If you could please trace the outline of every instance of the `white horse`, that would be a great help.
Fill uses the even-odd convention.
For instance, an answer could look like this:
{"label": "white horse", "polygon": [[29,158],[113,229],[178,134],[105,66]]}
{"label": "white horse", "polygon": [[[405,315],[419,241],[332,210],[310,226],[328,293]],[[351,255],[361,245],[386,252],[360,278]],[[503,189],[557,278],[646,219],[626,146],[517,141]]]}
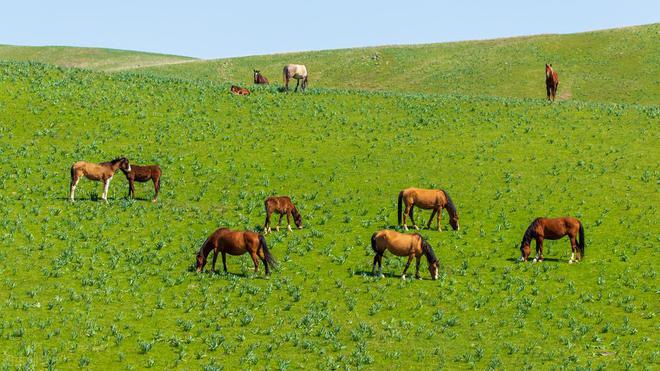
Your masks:
{"label": "white horse", "polygon": [[285,87],[287,91],[289,90],[288,85],[291,78],[297,79],[297,84],[295,90],[296,92],[300,84],[300,80],[302,79],[302,84],[301,89],[303,93],[306,88],[308,75],[305,65],[289,64],[284,67],[283,72]]}

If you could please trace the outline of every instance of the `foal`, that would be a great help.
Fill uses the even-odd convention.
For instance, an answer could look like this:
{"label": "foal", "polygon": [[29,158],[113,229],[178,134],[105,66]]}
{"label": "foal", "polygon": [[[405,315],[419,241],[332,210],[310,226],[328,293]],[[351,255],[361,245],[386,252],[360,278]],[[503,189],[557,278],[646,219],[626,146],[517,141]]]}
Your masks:
{"label": "foal", "polygon": [[270,217],[273,212],[277,212],[280,216],[276,229],[278,232],[283,216],[286,215],[287,220],[287,227],[289,231],[293,231],[290,225],[290,217],[293,216],[294,221],[298,229],[303,229],[302,225],[301,216],[297,209],[288,196],[279,196],[275,197],[269,197],[265,200],[264,204],[266,212],[266,218],[264,226],[264,233],[272,232],[270,225]]}
{"label": "foal", "polygon": [[144,166],[134,165],[128,170],[122,169],[122,171],[126,177],[129,183],[129,197],[135,198],[135,193],[134,182],[146,182],[149,180],[153,180],[155,192],[152,202],[157,202],[160,185],[160,179],[162,172],[158,165],[150,165]]}
{"label": "foal", "polygon": [[248,89],[239,87],[234,85],[232,85],[230,89],[231,94],[247,96],[251,93],[250,92]]}
{"label": "foal", "polygon": [[73,202],[76,187],[81,177],[83,176],[91,180],[104,182],[104,189],[102,199],[107,202],[107,195],[110,182],[116,171],[120,169],[131,172],[131,167],[128,160],[124,157],[122,157],[108,162],[98,163],[92,163],[83,161],[79,161],[73,164],[71,168],[70,200]]}

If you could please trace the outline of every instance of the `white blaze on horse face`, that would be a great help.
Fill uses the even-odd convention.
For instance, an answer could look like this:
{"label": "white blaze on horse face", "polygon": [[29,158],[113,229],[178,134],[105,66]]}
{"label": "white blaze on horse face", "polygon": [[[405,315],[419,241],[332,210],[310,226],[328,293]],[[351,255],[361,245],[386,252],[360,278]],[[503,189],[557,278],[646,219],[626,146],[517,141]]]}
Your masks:
{"label": "white blaze on horse face", "polygon": [[129,173],[131,171],[131,167],[129,163],[127,170]]}

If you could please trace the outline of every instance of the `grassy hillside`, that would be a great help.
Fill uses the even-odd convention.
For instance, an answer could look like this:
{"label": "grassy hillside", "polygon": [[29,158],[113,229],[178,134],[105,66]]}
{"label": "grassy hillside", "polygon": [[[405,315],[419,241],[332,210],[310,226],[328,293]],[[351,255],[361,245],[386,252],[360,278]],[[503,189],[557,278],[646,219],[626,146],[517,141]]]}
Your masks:
{"label": "grassy hillside", "polygon": [[91,48],[56,46],[48,46],[38,47],[22,46],[0,45],[0,60],[17,61],[34,61],[68,67],[75,67],[110,71],[121,70],[154,65],[166,65],[194,60],[194,58],[170,55],[101,48]]}
{"label": "grassy hillside", "polygon": [[567,35],[546,35],[490,40],[408,46],[392,46],[296,53],[203,61],[182,65],[160,66],[144,69],[160,75],[223,81],[232,81],[250,85],[253,68],[260,69],[273,83],[282,84],[282,66],[287,63],[302,63],[307,65],[310,76],[310,86],[413,92],[452,93],[513,97],[545,98],[544,65],[548,61],[557,69],[560,77],[559,99],[655,104],[660,101],[660,37],[660,24],[643,26]]}
{"label": "grassy hillside", "polygon": [[[657,368],[658,254],[659,107],[561,102],[551,105],[531,100],[347,92],[311,88],[306,95],[280,94],[274,88],[257,90],[249,97],[231,96],[224,84],[52,68],[37,64],[0,63],[0,218],[3,227],[0,242],[0,367],[181,368],[231,369],[242,368],[446,368]],[[441,279],[432,282],[422,262],[422,280],[399,280],[405,260],[387,256],[384,279],[372,278],[369,239],[374,230],[394,227],[397,191],[412,186],[446,188],[456,203],[461,217],[461,231],[423,231],[441,261]],[[191,273],[195,252],[210,233],[220,226],[260,230],[264,199],[271,194],[290,194],[303,214],[304,230],[266,236],[280,267],[269,280],[252,273],[249,257],[228,257],[229,276]],[[126,200],[127,183],[120,172],[111,183],[109,204],[98,201],[102,185],[84,180],[79,184],[76,204],[68,202],[69,168],[75,160],[106,161],[124,154],[137,164],[159,163],[164,171],[160,202],[151,204],[151,184],[137,186],[138,201]],[[546,242],[546,262],[517,264],[519,241],[530,220],[540,215],[575,215],[585,222],[587,241],[585,261],[569,266],[569,241]],[[416,218],[428,218],[429,212],[418,212]]]}

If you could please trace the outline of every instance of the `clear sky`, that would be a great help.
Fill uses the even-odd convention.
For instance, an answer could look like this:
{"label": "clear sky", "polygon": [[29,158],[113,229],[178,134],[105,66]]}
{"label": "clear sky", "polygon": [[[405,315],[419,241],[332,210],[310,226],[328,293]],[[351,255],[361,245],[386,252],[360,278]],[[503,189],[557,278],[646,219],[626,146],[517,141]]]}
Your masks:
{"label": "clear sky", "polygon": [[480,39],[544,33],[568,33],[660,22],[660,0],[578,0],[562,1],[544,0],[484,1],[480,0],[428,1],[392,1],[328,0],[266,1],[256,0],[214,1],[189,0],[171,1],[135,0],[131,1],[61,0],[44,1],[19,0],[3,2],[0,8],[0,44],[90,46],[149,51],[205,58],[213,58],[292,51],[328,49],[389,44],[405,44]]}

